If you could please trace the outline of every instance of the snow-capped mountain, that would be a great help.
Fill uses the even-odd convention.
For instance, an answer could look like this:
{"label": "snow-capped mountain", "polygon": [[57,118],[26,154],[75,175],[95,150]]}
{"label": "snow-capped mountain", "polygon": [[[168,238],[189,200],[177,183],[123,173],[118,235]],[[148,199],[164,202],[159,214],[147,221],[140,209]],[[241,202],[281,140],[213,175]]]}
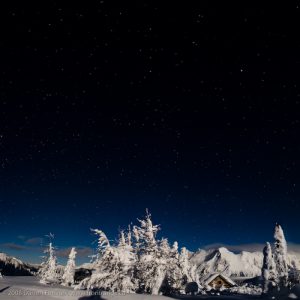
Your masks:
{"label": "snow-capped mountain", "polygon": [[228,276],[238,276],[253,277],[261,275],[261,269],[263,257],[261,252],[252,252],[254,253],[244,251],[239,254],[236,254],[223,247],[219,248],[220,249],[206,251],[202,250],[196,252],[192,255],[190,260],[192,264],[197,264],[197,274],[202,275],[218,272]]}
{"label": "snow-capped mountain", "polygon": [[[261,271],[263,260],[263,256],[262,252],[251,252],[243,251],[240,253],[236,254],[223,247],[217,249],[205,251],[206,250],[199,250],[191,255],[190,260],[191,264],[196,265],[196,270],[199,276],[211,273],[218,272],[228,276],[243,277],[255,277],[261,275]],[[300,269],[300,261],[299,257],[294,254],[289,254],[288,259],[289,264],[291,268]]]}
{"label": "snow-capped mountain", "polygon": [[32,265],[24,263],[20,260],[14,257],[9,256],[4,253],[0,253],[0,270],[2,274],[2,275],[11,276],[28,276],[33,275],[33,273],[37,271],[36,267]]}

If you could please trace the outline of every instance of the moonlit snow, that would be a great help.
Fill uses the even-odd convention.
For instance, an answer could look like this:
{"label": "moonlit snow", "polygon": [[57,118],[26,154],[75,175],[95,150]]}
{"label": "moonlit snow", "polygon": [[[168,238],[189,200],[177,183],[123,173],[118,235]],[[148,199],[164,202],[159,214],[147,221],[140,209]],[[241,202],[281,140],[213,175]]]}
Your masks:
{"label": "moonlit snow", "polygon": [[[297,279],[290,274],[298,274],[299,266],[299,261],[298,257],[288,255],[286,242],[282,228],[276,223],[273,244],[267,243],[263,252],[243,252],[236,254],[223,247],[209,251],[200,250],[194,253],[190,252],[184,247],[179,248],[177,241],[170,245],[167,238],[158,239],[157,234],[161,227],[152,223],[151,216],[148,212],[145,218],[139,221],[138,225],[131,226],[125,231],[120,231],[119,238],[116,242],[111,241],[101,229],[92,229],[98,240],[97,251],[88,273],[85,277],[78,277],[75,271],[81,268],[76,267],[76,248],[71,248],[68,261],[65,267],[57,265],[56,251],[51,239],[48,246],[44,251],[44,259],[37,272],[28,270],[34,276],[22,277],[14,277],[4,268],[2,272],[4,276],[0,279],[0,297],[19,299],[26,297],[37,299],[42,296],[46,299],[78,299],[82,300],[103,299],[115,299],[122,296],[122,299],[146,299],[156,296],[158,300],[163,295],[179,298],[187,298],[221,296],[222,298],[251,297],[263,295],[270,299],[280,299],[288,297],[296,299],[298,292],[296,288]],[[0,260],[2,266],[12,266],[17,269],[23,268],[27,265],[12,257],[2,254]]]}
{"label": "moonlit snow", "polygon": [[[172,298],[160,295],[132,294],[122,294],[105,292],[101,295],[94,295],[89,291],[74,291],[72,288],[64,287],[60,285],[45,285],[40,283],[36,277],[30,276],[18,276],[16,277],[12,276],[1,279],[0,284],[0,300],[41,300],[39,299],[47,300],[61,299],[62,300],[98,300],[102,299],[111,300],[171,300]],[[176,299],[216,299],[216,295],[212,296],[187,296],[183,295],[181,296],[176,296]],[[241,298],[241,296],[235,295],[231,295],[229,296],[218,296],[217,299],[225,299],[229,300],[234,299],[257,299],[257,297],[247,295],[247,298]]]}

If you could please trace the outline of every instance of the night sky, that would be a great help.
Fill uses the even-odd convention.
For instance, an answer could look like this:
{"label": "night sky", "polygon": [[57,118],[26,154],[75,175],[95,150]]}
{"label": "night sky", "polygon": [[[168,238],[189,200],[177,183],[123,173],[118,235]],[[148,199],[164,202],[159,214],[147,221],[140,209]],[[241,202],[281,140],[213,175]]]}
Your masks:
{"label": "night sky", "polygon": [[137,1],[132,6],[114,5],[108,1],[87,1],[79,6],[64,7],[57,0],[31,7],[14,5],[0,11],[0,251],[31,261],[38,261],[43,237],[50,232],[55,233],[55,242],[62,257],[69,246],[80,246],[82,261],[87,261],[94,241],[89,228],[101,228],[113,239],[130,223],[143,216],[147,207],[152,212],[154,222],[162,225],[161,235],[193,250],[216,243],[246,248],[271,240],[275,221],[282,224],[289,242],[299,245],[300,147],[300,7],[297,0],[283,4],[240,6],[203,1],[159,6],[149,2]]}

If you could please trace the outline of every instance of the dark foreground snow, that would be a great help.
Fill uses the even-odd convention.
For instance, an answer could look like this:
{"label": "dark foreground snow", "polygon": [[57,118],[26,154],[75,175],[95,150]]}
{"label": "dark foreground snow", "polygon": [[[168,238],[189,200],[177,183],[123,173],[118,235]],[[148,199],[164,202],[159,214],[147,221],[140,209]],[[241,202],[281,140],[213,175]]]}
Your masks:
{"label": "dark foreground snow", "polygon": [[75,291],[71,288],[60,286],[49,286],[40,284],[36,277],[22,277],[20,276],[16,277],[13,276],[0,279],[0,300],[30,300],[28,299],[36,300],[40,299],[49,300],[53,299],[76,300],[98,300],[102,299],[113,300],[159,300],[184,299],[190,300],[197,299],[204,299],[208,300],[215,299],[237,300],[252,299],[259,299],[259,297],[251,296],[176,296],[172,297],[158,296],[135,294],[112,294],[92,295],[85,291]]}

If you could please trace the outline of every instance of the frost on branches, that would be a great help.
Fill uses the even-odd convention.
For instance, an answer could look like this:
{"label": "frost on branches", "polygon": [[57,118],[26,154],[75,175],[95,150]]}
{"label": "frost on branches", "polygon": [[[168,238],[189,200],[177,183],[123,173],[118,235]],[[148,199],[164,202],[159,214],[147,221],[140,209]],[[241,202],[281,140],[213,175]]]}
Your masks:
{"label": "frost on branches", "polygon": [[131,245],[130,246],[131,240],[130,242],[131,235],[128,233],[126,238],[124,231],[120,233],[119,243],[115,246],[112,246],[104,232],[95,228],[93,231],[98,237],[98,243],[96,259],[94,263],[95,269],[96,269],[90,278],[86,278],[79,284],[78,288],[97,289],[106,291],[130,293],[135,291],[134,277],[133,277],[135,261],[135,254]]}
{"label": "frost on branches", "polygon": [[198,277],[195,270],[196,266],[191,266],[189,259],[189,253],[186,247],[182,247],[181,250],[179,258],[179,264],[182,275],[182,279],[184,284],[188,283],[189,282],[197,282],[200,287],[200,282],[198,282]]}
{"label": "frost on branches", "polygon": [[68,261],[66,266],[64,270],[64,273],[62,277],[62,285],[67,286],[71,286],[74,284],[75,266],[76,268],[75,261],[76,255],[77,253],[74,247],[73,247],[70,252]]}
{"label": "frost on branches", "polygon": [[264,249],[264,256],[262,272],[263,284],[263,294],[270,296],[272,298],[281,297],[288,292],[290,283],[289,281],[288,272],[287,245],[283,231],[280,225],[276,224],[274,234],[274,245],[272,250],[270,245],[268,242]]}
{"label": "frost on branches", "polygon": [[267,242],[266,245],[263,250],[263,265],[262,269],[263,289],[263,293],[267,293],[270,285],[274,285],[275,275],[275,266],[273,257],[272,252],[271,246],[269,242]]}
{"label": "frost on branches", "polygon": [[40,282],[46,284],[56,283],[60,281],[60,277],[59,272],[57,268],[57,260],[54,252],[54,248],[51,242],[50,242],[48,247],[49,248],[44,251],[45,255],[46,253],[45,260],[41,265],[41,269],[38,271],[38,275],[40,278]]}
{"label": "frost on branches", "polygon": [[183,273],[180,267],[178,248],[178,244],[176,241],[171,248],[168,241],[168,240],[164,238],[160,240],[155,239],[158,231],[159,231],[159,226],[152,223],[151,216],[148,211],[144,220],[138,220],[141,226],[135,226],[133,230],[137,245],[137,263],[136,267],[137,273],[137,279],[140,292],[148,293],[156,295],[162,292],[163,293],[179,292],[184,282]]}
{"label": "frost on branches", "polygon": [[184,247],[179,254],[177,241],[171,246],[166,238],[157,239],[157,234],[159,230],[159,226],[152,223],[151,216],[147,211],[145,218],[139,221],[139,225],[132,228],[128,227],[127,231],[121,231],[117,245],[112,245],[103,231],[96,229],[92,231],[98,236],[98,245],[94,265],[95,270],[91,277],[83,280],[77,288],[97,289],[115,292],[140,292],[153,294],[178,292],[184,289],[185,284],[191,279],[187,250]]}
{"label": "frost on branches", "polygon": [[159,225],[153,225],[151,218],[151,215],[147,212],[146,216],[144,220],[138,220],[141,226],[134,226],[133,230],[136,241],[136,245],[137,261],[136,267],[138,287],[140,292],[146,292],[154,294],[157,294],[161,284],[164,278],[164,267],[161,263],[159,256],[159,246],[156,240],[156,235],[159,230]]}
{"label": "frost on branches", "polygon": [[288,284],[288,274],[287,253],[287,245],[283,231],[280,225],[276,224],[275,228],[274,237],[275,240],[274,245],[274,260],[276,268],[276,283],[281,286],[287,286]]}
{"label": "frost on branches", "polygon": [[138,252],[138,265],[137,263],[139,286],[143,292],[154,294],[165,293],[163,294],[177,293],[181,292],[185,289],[185,285],[192,280],[191,273],[191,268],[188,257],[188,252],[186,248],[182,248],[179,255],[178,244],[176,241],[171,248],[166,238],[156,241],[156,235],[159,229],[157,225],[153,226],[151,216],[147,213],[145,220],[140,220],[140,227],[135,227],[139,237],[139,244],[143,245]]}

